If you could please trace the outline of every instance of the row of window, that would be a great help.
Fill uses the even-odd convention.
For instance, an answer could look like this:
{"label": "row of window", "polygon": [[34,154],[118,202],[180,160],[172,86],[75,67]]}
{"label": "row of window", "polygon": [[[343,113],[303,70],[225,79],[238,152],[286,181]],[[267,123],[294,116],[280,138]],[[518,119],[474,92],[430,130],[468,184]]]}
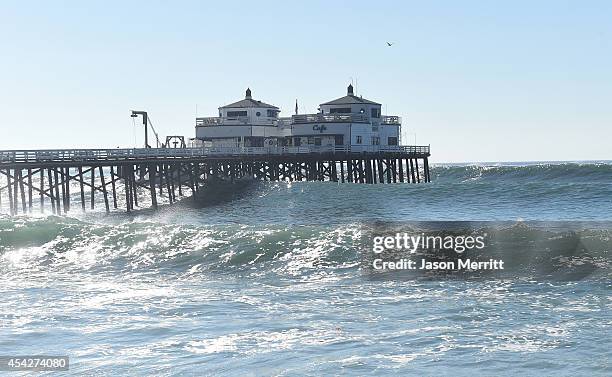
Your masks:
{"label": "row of window", "polygon": [[[388,141],[387,145],[398,145],[398,138],[396,137],[388,137]],[[380,137],[372,137],[371,140],[371,144],[374,145],[380,145]],[[356,144],[363,144],[363,137],[358,135],[357,137],[356,135]]]}
{"label": "row of window", "polygon": [[[336,113],[341,114],[348,114],[352,113],[352,112],[351,108],[334,108],[330,109],[330,114],[334,114]],[[380,108],[371,108],[371,114],[370,114],[372,118],[380,118],[381,114]],[[360,111],[361,115],[365,113],[365,109],[363,107]]]}
{"label": "row of window", "polygon": [[[307,137],[306,143],[309,145],[321,146],[322,144],[322,138],[320,137]],[[343,135],[334,135],[334,144],[337,145],[342,145],[344,144],[344,140]],[[293,142],[294,147],[295,146],[301,146],[302,144],[302,138],[300,137],[296,137],[292,139],[294,140],[289,139],[289,143]]]}
{"label": "row of window", "polygon": [[247,111],[228,111],[227,113],[227,117],[246,117],[247,115]]}
{"label": "row of window", "polygon": [[333,114],[335,113],[348,114],[352,112],[351,109],[352,108],[332,108],[331,110],[330,108],[330,113]]}
{"label": "row of window", "polygon": [[[245,140],[247,146],[260,147],[264,147],[264,137],[246,137]],[[322,138],[320,137],[309,136],[306,140],[307,145],[322,146]],[[302,145],[302,137],[295,137],[293,138],[286,139],[286,143],[289,145],[298,146]],[[344,145],[343,135],[335,135],[335,139],[334,141],[335,145]],[[393,146],[398,145],[398,137],[388,137],[388,145]],[[380,145],[380,137],[372,137],[372,145]],[[356,144],[363,144],[363,136],[356,136]]]}
{"label": "row of window", "polygon": [[[351,108],[333,108],[329,110],[331,114],[337,113],[338,114],[351,114]],[[227,117],[247,117],[247,111],[227,111]],[[376,108],[371,108],[371,118],[380,118],[380,109]],[[267,117],[271,117],[276,118],[278,115],[279,111],[271,109],[268,109],[266,113]],[[258,117],[262,115],[259,111],[255,113]],[[362,114],[366,111],[363,109],[360,110]]]}
{"label": "row of window", "polygon": [[[228,111],[227,113],[227,117],[246,117],[247,115],[247,111]],[[276,118],[278,114],[277,110],[268,109],[270,110],[267,110],[267,117],[271,117]],[[261,112],[257,111],[259,112],[256,112],[256,116],[261,116]]]}

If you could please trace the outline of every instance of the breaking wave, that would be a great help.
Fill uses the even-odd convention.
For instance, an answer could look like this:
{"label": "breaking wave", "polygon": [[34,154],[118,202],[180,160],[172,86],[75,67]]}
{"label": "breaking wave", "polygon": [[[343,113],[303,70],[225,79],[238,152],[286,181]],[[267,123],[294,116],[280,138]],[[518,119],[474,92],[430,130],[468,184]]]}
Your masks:
{"label": "breaking wave", "polygon": [[563,279],[577,279],[611,277],[609,253],[612,248],[612,225],[608,223],[551,223],[435,222],[392,224],[364,223],[331,226],[307,226],[187,225],[166,224],[149,221],[134,221],[123,224],[110,224],[90,223],[75,219],[50,216],[46,217],[0,217],[0,263],[4,271],[15,273],[56,270],[68,273],[72,271],[99,273],[135,272],[142,273],[166,273],[191,276],[208,273],[258,277],[319,278],[323,276],[352,278],[358,276],[363,254],[371,250],[373,229],[391,234],[397,231],[412,233],[439,231],[469,234],[476,231],[490,235],[486,248],[479,253],[487,258],[503,258],[507,267],[504,273],[493,277],[523,277]]}
{"label": "breaking wave", "polygon": [[608,162],[576,163],[569,162],[567,163],[537,163],[524,165],[494,164],[464,165],[442,164],[433,166],[431,170],[432,180],[457,181],[481,180],[483,181],[518,180],[522,182],[539,181],[550,182],[550,180],[564,182],[583,182],[594,183],[598,182],[612,184],[612,165]]}

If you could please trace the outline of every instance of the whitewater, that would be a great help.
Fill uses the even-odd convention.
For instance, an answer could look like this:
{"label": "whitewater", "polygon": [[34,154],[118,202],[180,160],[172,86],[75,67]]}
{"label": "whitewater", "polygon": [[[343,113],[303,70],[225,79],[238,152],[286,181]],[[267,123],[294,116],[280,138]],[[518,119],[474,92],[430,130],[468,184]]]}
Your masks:
{"label": "whitewater", "polygon": [[[233,191],[219,192],[203,201],[185,200],[157,211],[141,210],[130,214],[74,211],[63,217],[38,214],[9,217],[4,206],[0,215],[0,355],[70,355],[70,374],[101,375],[377,375],[472,375],[475,367],[494,375],[610,375],[612,317],[610,251],[612,247],[612,163],[603,161],[576,163],[482,164],[439,164],[432,167],[430,184],[341,184],[330,182],[257,182]],[[374,234],[473,232],[488,235],[481,257],[504,259],[504,271],[442,273],[418,272],[375,274],[366,268]]]}

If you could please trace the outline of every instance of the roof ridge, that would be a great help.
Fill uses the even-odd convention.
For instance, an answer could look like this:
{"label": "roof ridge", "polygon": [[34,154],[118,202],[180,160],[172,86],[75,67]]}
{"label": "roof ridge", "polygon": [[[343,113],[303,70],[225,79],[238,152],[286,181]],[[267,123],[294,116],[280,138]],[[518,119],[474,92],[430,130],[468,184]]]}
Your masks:
{"label": "roof ridge", "polygon": [[255,99],[250,98],[246,98],[220,107],[221,108],[237,108],[254,107],[259,106],[257,107],[272,108],[279,109],[278,107]]}
{"label": "roof ridge", "polygon": [[348,94],[344,96],[321,104],[322,105],[326,105],[347,104],[362,104],[381,105],[381,104],[355,95],[353,94]]}

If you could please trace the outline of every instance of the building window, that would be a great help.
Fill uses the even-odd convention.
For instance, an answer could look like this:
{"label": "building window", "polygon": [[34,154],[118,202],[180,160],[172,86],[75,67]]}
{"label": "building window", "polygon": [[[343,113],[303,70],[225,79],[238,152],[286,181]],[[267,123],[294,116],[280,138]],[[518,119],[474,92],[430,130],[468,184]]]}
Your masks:
{"label": "building window", "polygon": [[344,143],[343,139],[343,135],[335,135],[335,145],[343,145]]}
{"label": "building window", "polygon": [[371,117],[374,118],[380,118],[380,109],[378,108],[372,108],[371,111]]}
{"label": "building window", "polygon": [[247,137],[246,139],[245,137],[246,146],[257,147],[263,147],[264,145],[264,141],[263,137]]}
{"label": "building window", "polygon": [[246,117],[247,115],[247,111],[228,111],[227,113],[227,117],[242,117],[242,116]]}
{"label": "building window", "polygon": [[329,110],[331,114],[336,113],[351,113],[351,108],[333,108]]}
{"label": "building window", "polygon": [[371,144],[374,145],[380,145],[380,137],[373,136],[371,139]]}
{"label": "building window", "polygon": [[388,137],[388,145],[393,146],[398,145],[398,138],[396,137]]}
{"label": "building window", "polygon": [[314,143],[314,137],[308,137],[307,142],[309,145],[313,145]]}
{"label": "building window", "polygon": [[267,117],[269,117],[276,118],[278,114],[278,111],[276,110],[271,109],[267,110]]}
{"label": "building window", "polygon": [[319,137],[315,137],[314,141],[314,145],[317,146],[321,146],[321,138]]}
{"label": "building window", "polygon": [[301,146],[301,139],[300,137],[296,137],[295,139],[294,137],[294,145],[297,147]]}
{"label": "building window", "polygon": [[261,116],[261,112],[257,111],[259,112],[256,112],[256,116],[258,117]]}
{"label": "building window", "polygon": [[362,136],[356,136],[356,144],[362,144]]}

